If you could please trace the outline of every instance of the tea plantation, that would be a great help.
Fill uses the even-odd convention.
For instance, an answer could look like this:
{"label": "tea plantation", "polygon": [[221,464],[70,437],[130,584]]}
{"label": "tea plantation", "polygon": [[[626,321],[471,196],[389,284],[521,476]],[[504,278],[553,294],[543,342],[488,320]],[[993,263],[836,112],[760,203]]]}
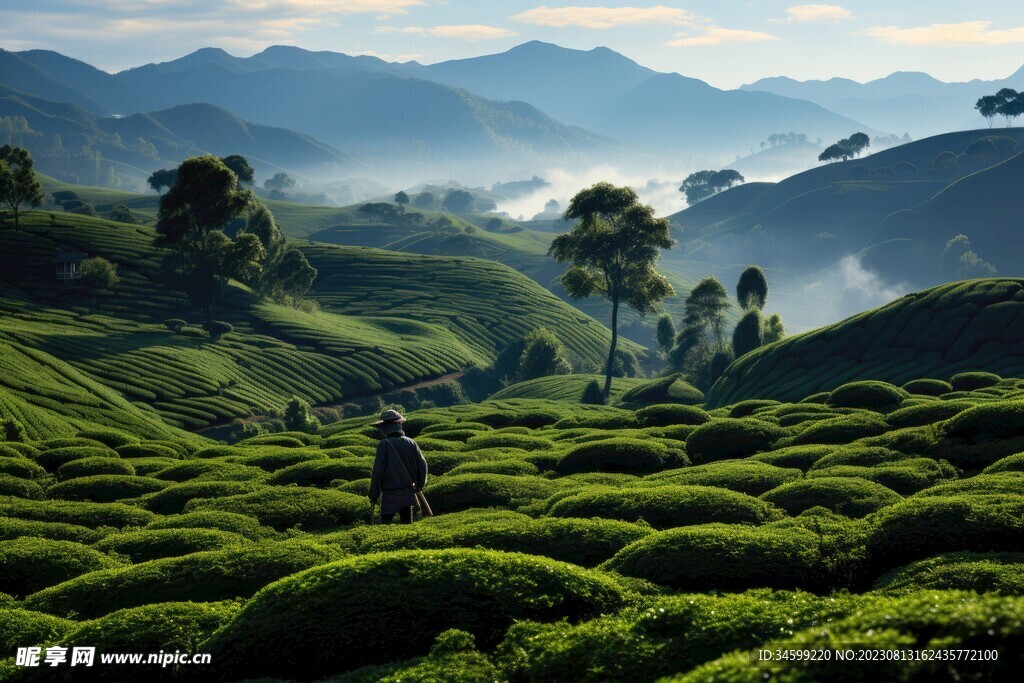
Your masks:
{"label": "tea plantation", "polygon": [[[90,644],[102,651],[182,651],[211,653],[210,666],[95,668],[88,680],[435,681],[655,681],[868,680],[1011,680],[1024,660],[1024,381],[975,371],[897,385],[861,380],[797,402],[748,401],[715,407],[671,400],[677,377],[634,386],[614,406],[584,405],[573,395],[566,400],[509,398],[412,412],[405,427],[423,448],[432,472],[425,491],[437,515],[410,526],[371,525],[366,497],[375,438],[365,418],[340,421],[319,431],[215,446],[169,428],[162,439],[156,411],[128,403],[140,417],[139,429],[70,431],[76,418],[67,417],[62,438],[38,434],[0,444],[0,600],[1,680],[41,680],[13,662],[16,646]],[[997,649],[999,661],[854,662],[841,669],[822,662],[758,662],[758,649],[827,647]],[[83,378],[82,397],[99,386]],[[644,395],[666,401],[641,406]]]}

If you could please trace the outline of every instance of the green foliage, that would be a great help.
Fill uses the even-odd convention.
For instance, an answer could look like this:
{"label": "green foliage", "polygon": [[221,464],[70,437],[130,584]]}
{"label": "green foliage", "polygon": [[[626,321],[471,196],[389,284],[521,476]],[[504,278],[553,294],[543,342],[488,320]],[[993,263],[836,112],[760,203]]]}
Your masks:
{"label": "green foliage", "polygon": [[643,405],[660,404],[671,402],[689,405],[694,405],[702,403],[704,399],[703,393],[685,381],[681,374],[677,373],[638,385],[623,394],[619,404],[639,407]]}
{"label": "green foliage", "polygon": [[346,457],[335,459],[320,459],[301,462],[276,470],[267,481],[271,485],[285,486],[291,484],[296,484],[300,486],[327,487],[332,481],[360,479],[370,475],[373,463],[369,458]]}
{"label": "green foliage", "polygon": [[884,418],[877,413],[861,410],[856,413],[824,419],[809,423],[794,435],[779,442],[780,445],[830,444],[842,444],[885,433],[890,427]]}
{"label": "green foliage", "polygon": [[655,471],[665,466],[671,456],[667,447],[652,440],[617,437],[579,445],[569,450],[555,467],[560,474],[569,474],[581,472],[614,472],[639,473]]}
{"label": "green foliage", "polygon": [[101,257],[91,257],[82,261],[81,268],[82,280],[88,286],[100,290],[111,290],[120,283],[120,278],[117,272],[117,267],[109,261]]}
{"label": "green foliage", "polygon": [[785,468],[751,460],[728,460],[660,472],[645,477],[634,484],[638,486],[689,485],[721,487],[753,496],[757,496],[781,485],[802,478],[802,472],[796,468]]}
{"label": "green foliage", "polygon": [[895,386],[884,382],[872,381],[859,381],[845,384],[833,390],[827,401],[828,405],[839,407],[865,409],[881,412],[889,412],[895,409],[907,396],[906,392]]}
{"label": "green foliage", "polygon": [[[464,475],[446,475],[428,483],[425,492],[435,513],[445,513],[477,507],[481,508],[495,506],[506,507],[514,509],[529,502],[549,497],[559,489],[560,485],[553,481],[533,476],[515,476],[495,474],[466,474]],[[360,511],[365,511],[365,501],[360,500]]]}
{"label": "green foliage", "polygon": [[850,517],[862,517],[872,512],[896,503],[902,499],[900,495],[878,483],[853,477],[842,477],[821,476],[787,483],[761,495],[761,499],[781,508],[792,516],[815,507],[824,507],[839,514]]}
{"label": "green foliage", "polygon": [[710,418],[702,409],[692,406],[676,404],[658,404],[641,408],[635,412],[641,425],[646,426],[699,425],[709,422]]}
{"label": "green foliage", "polygon": [[954,391],[971,391],[990,387],[995,385],[1002,381],[1001,376],[988,372],[965,372],[954,375],[950,379],[950,385]]}
{"label": "green foliage", "polygon": [[335,559],[340,555],[337,551],[306,541],[293,540],[284,542],[260,544],[224,550],[195,553],[181,557],[155,560],[126,567],[94,571],[30,595],[25,602],[28,608],[56,615],[75,613],[81,618],[94,618],[121,609],[157,603],[178,601],[209,602],[251,596],[262,587],[280,578]]}
{"label": "green foliage", "polygon": [[902,495],[909,495],[938,484],[957,475],[955,469],[945,461],[938,462],[929,458],[910,458],[895,462],[872,466],[838,465],[815,469],[808,473],[808,477],[855,477],[875,482]]}
{"label": "green foliage", "polygon": [[887,592],[906,592],[923,589],[940,590],[968,590],[980,593],[994,592],[1009,595],[1024,595],[1024,553],[975,553],[964,552],[945,554],[918,561],[889,573],[880,578],[874,588]]}
{"label": "green foliage", "polygon": [[84,544],[91,544],[103,538],[110,530],[97,530],[74,524],[16,519],[8,517],[0,517],[0,540],[11,540],[26,537],[66,541],[72,541]]}
{"label": "green foliage", "polygon": [[285,425],[288,430],[308,433],[315,433],[319,426],[319,422],[316,417],[312,415],[309,403],[297,397],[291,397],[283,412],[283,418]]}
{"label": "green foliage", "polygon": [[53,499],[107,503],[137,497],[164,489],[168,486],[167,482],[152,478],[131,475],[100,474],[69,479],[56,484],[48,489],[47,494]]}
{"label": "green foliage", "polygon": [[[737,300],[745,310],[757,309],[763,310],[768,296],[768,285],[766,277],[762,269],[754,265],[750,265],[742,272],[738,281],[736,290]],[[738,351],[736,355],[744,355]]]}
{"label": "green foliage", "polygon": [[1003,472],[1019,472],[1024,471],[1024,453],[1018,453],[1001,459],[984,469],[984,474],[993,474]]}
{"label": "green foliage", "polygon": [[[355,667],[424,654],[436,635],[454,627],[474,633],[484,647],[492,647],[500,640],[506,628],[518,619],[583,619],[622,605],[623,591],[606,576],[552,560],[523,555],[461,549],[386,553],[349,558],[281,581],[263,591],[207,644],[217,664],[234,676],[263,675],[312,678]],[[381,632],[391,632],[400,629],[407,637],[393,641],[386,650],[376,647]],[[306,615],[320,614],[314,625]]]}
{"label": "green foliage", "polygon": [[756,308],[749,308],[736,325],[732,338],[733,349],[736,357],[742,356],[758,348],[764,344],[764,323],[760,309]]}
{"label": "green foliage", "polygon": [[0,473],[0,496],[11,496],[20,498],[37,499],[43,499],[43,489],[38,483],[15,476],[3,473]]}
{"label": "green foliage", "polygon": [[741,458],[769,449],[784,433],[781,429],[769,423],[751,419],[720,418],[699,426],[686,438],[686,452],[695,465],[730,458]]}
{"label": "green foliage", "polygon": [[157,529],[150,527],[141,531],[119,533],[107,537],[93,546],[98,550],[108,553],[115,553],[129,558],[133,563],[137,563],[167,557],[175,557],[201,551],[218,550],[233,546],[244,544],[246,540],[243,536],[230,532],[213,529],[191,528]]}
{"label": "green foliage", "polygon": [[755,527],[738,525],[709,524],[658,532],[625,547],[601,567],[627,575],[690,591],[741,590],[758,587],[788,589],[815,585],[821,561],[818,549],[818,537],[812,532],[798,528]]}
{"label": "green foliage", "polygon": [[597,379],[592,379],[586,386],[580,399],[582,403],[592,405],[603,405],[605,402],[605,397]]}
{"label": "green foliage", "polygon": [[78,459],[107,457],[114,458],[118,457],[116,452],[106,447],[98,445],[94,446],[65,446],[49,448],[33,456],[34,460],[49,471],[55,471],[64,464]]}
{"label": "green foliage", "polygon": [[886,416],[886,421],[895,428],[903,428],[929,425],[944,421],[976,405],[974,401],[964,400],[944,400],[940,401],[932,401],[915,405],[909,405],[892,412]]}
{"label": "green foliage", "polygon": [[0,648],[7,653],[13,653],[20,647],[45,644],[57,641],[77,626],[74,622],[54,616],[10,606],[5,606],[0,609]]}
{"label": "green foliage", "polygon": [[158,492],[146,496],[139,502],[147,509],[163,515],[176,514],[183,512],[187,504],[194,499],[217,498],[233,496],[254,491],[260,487],[258,483],[242,481],[188,481],[178,484],[171,485]]}
{"label": "green foliage", "polygon": [[529,333],[524,339],[524,347],[519,360],[517,380],[528,380],[549,375],[561,375],[570,374],[572,369],[571,365],[564,355],[564,349],[556,336],[545,328],[540,328]]}
{"label": "green foliage", "polygon": [[0,516],[44,522],[59,522],[79,525],[91,528],[108,527],[123,528],[129,526],[141,526],[152,520],[154,516],[151,512],[119,503],[102,503],[59,501],[37,501],[9,498],[0,498]]}
{"label": "green foliage", "polygon": [[185,507],[185,512],[202,511],[215,511],[232,512],[252,517],[262,524],[280,531],[289,528],[300,527],[304,530],[330,529],[364,519],[367,515],[366,500],[359,496],[338,491],[299,487],[269,486],[253,492],[221,498],[191,500]]}
{"label": "green foliage", "polygon": [[42,589],[92,571],[118,566],[117,562],[97,550],[75,542],[37,538],[20,538],[13,540],[0,541],[0,564],[4,570],[0,576],[0,590],[20,598]]}
{"label": "green foliage", "polygon": [[90,457],[77,460],[73,460],[62,465],[57,469],[56,474],[57,479],[62,481],[82,477],[90,477],[98,475],[112,475],[133,476],[136,472],[135,467],[129,462],[118,458],[100,457]]}
{"label": "green foliage", "polygon": [[948,382],[935,379],[916,379],[906,383],[901,388],[909,393],[930,396],[941,396],[952,391],[954,387]]}
{"label": "green foliage", "polygon": [[26,149],[4,145],[0,150],[0,203],[12,212],[16,229],[20,228],[20,214],[23,206],[34,208],[39,206],[46,199],[43,189],[33,169],[33,159]]}
{"label": "green foliage", "polygon": [[680,486],[670,485],[648,487],[632,487],[608,491],[583,491],[562,498],[552,505],[548,514],[555,517],[597,517],[630,521],[642,519],[656,529],[662,529],[714,522],[745,524],[759,524],[779,518],[777,512],[769,506],[748,495],[720,488],[705,486]]}

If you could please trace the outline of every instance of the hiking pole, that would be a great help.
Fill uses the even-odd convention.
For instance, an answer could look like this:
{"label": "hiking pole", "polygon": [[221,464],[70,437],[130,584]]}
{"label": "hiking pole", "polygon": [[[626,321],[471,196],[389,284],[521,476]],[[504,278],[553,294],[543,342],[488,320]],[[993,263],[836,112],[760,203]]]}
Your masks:
{"label": "hiking pole", "polygon": [[433,516],[433,513],[424,495],[421,490],[416,490],[414,494],[414,498],[417,502],[421,512],[425,516]]}

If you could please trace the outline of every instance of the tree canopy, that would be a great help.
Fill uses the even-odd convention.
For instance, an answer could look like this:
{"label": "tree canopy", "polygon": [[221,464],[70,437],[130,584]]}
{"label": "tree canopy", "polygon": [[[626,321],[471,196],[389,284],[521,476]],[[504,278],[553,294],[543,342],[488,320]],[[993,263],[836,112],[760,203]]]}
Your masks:
{"label": "tree canopy", "polygon": [[737,284],[737,300],[742,308],[749,310],[753,308],[764,309],[768,294],[768,285],[766,277],[762,269],[755,265],[750,265],[742,272]]}
{"label": "tree canopy", "polygon": [[559,280],[572,298],[604,297],[612,303],[612,339],[605,370],[605,396],[609,394],[618,336],[618,309],[622,302],[642,314],[654,312],[657,303],[674,293],[670,283],[654,269],[661,251],[672,246],[668,221],[654,216],[654,208],[640,203],[637,193],[629,187],[617,187],[605,181],[580,191],[573,197],[565,214],[566,219],[578,221],[570,232],[558,235],[552,242],[549,252],[557,261],[573,264]]}
{"label": "tree canopy", "polygon": [[871,139],[864,133],[858,132],[827,147],[818,157],[818,161],[834,161],[838,160],[845,161],[857,157],[865,150],[871,146]]}
{"label": "tree canopy", "polygon": [[295,180],[285,173],[278,172],[272,178],[268,179],[264,182],[264,188],[268,190],[274,190],[283,191],[295,186]]}
{"label": "tree canopy", "polygon": [[469,211],[473,204],[474,200],[472,195],[467,191],[459,189],[454,189],[447,192],[444,197],[442,205],[445,210],[456,214],[465,213]]}
{"label": "tree canopy", "polygon": [[37,207],[46,199],[43,189],[34,171],[32,158],[28,151],[22,148],[5,145],[0,150],[0,204],[4,205],[12,212],[16,228],[20,227],[20,214],[22,206]]}
{"label": "tree canopy", "polygon": [[705,170],[695,172],[689,175],[679,187],[679,191],[684,193],[688,204],[693,205],[745,181],[744,177],[737,171],[730,169],[724,169],[719,171]]}

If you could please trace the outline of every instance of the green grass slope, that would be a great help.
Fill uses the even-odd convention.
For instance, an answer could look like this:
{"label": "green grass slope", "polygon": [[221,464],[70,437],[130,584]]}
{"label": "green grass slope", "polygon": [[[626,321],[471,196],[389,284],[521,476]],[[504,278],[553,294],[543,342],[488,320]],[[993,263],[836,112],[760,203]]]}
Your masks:
{"label": "green grass slope", "polygon": [[1024,377],[1024,279],[1001,278],[957,282],[906,296],[887,305],[812,332],[798,335],[762,348],[735,361],[708,394],[708,404],[720,406],[746,399],[794,400],[853,381],[863,379],[884,380],[898,385],[921,376],[945,378],[959,371],[986,370],[1010,377]]}
{"label": "green grass slope", "polygon": [[[149,436],[177,428],[197,428],[279,408],[294,394],[316,404],[329,404],[380,393],[455,372],[473,364],[488,364],[500,347],[543,324],[553,330],[579,364],[599,364],[611,335],[602,325],[509,268],[483,260],[417,256],[369,249],[308,245],[305,250],[320,274],[310,296],[322,306],[317,314],[260,302],[243,287],[233,286],[216,316],[234,325],[234,331],[214,341],[200,329],[198,316],[187,311],[185,298],[161,286],[152,229],[60,213],[33,212],[25,216],[21,230],[0,229],[0,344],[4,344],[4,362],[12,367],[0,380],[10,412],[22,415],[34,434],[69,432],[95,423],[116,427],[138,422]],[[67,248],[102,256],[116,263],[123,281],[111,292],[92,292],[77,296],[59,290],[49,259]],[[33,386],[33,378],[63,375],[70,381],[66,406],[53,378]],[[182,334],[172,334],[161,322],[173,316],[193,322]]]}
{"label": "green grass slope", "polygon": [[[543,399],[559,401],[579,402],[587,385],[595,380],[603,387],[604,375],[575,374],[537,378],[513,384],[493,394],[489,400],[519,399]],[[626,392],[645,383],[645,379],[616,377],[612,379],[611,398],[613,402]]]}

